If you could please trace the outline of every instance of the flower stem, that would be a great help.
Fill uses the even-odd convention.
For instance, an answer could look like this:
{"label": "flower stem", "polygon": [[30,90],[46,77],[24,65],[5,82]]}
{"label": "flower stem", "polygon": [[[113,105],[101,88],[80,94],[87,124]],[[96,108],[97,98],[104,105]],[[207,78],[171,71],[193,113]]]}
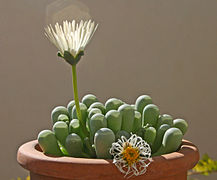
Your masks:
{"label": "flower stem", "polygon": [[77,116],[79,120],[82,120],[82,117],[80,109],[79,102],[77,87],[77,78],[76,69],[76,65],[73,65],[72,68],[72,73],[73,85],[74,97],[76,108]]}
{"label": "flower stem", "polygon": [[76,65],[72,65],[72,75],[73,85],[74,97],[76,109],[77,117],[80,122],[80,123],[82,130],[83,133],[85,137],[88,136],[88,132],[86,126],[82,120],[82,116],[80,108],[78,95],[77,84],[77,78],[76,69]]}

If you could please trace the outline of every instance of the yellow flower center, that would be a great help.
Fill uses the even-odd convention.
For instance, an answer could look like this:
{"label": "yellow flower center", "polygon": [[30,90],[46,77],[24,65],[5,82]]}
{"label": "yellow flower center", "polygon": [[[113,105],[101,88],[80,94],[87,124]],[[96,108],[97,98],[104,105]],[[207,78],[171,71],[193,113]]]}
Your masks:
{"label": "yellow flower center", "polygon": [[128,144],[126,145],[125,146],[125,147],[122,153],[123,157],[123,158],[127,163],[130,167],[131,166],[139,160],[139,152],[138,148],[135,148]]}

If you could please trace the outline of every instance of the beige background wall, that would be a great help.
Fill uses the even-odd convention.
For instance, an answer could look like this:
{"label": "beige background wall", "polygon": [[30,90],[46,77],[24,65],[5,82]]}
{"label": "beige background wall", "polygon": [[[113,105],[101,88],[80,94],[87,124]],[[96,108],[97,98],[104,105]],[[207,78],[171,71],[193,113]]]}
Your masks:
{"label": "beige background wall", "polygon": [[[110,97],[117,97],[132,104],[140,94],[149,94],[160,108],[162,113],[169,113],[175,117],[184,117],[188,122],[190,128],[185,137],[195,143],[199,147],[201,154],[208,152],[212,158],[217,159],[217,118],[216,114],[217,110],[217,0],[211,0],[82,0],[78,1],[26,0],[0,0],[0,108],[1,122],[0,126],[1,148],[0,158],[1,162],[0,175],[2,180],[10,179],[19,176],[24,177],[27,173],[16,162],[16,151],[19,145],[25,142],[36,138],[39,131],[46,128],[51,128],[50,117],[50,112],[55,105],[66,105],[69,100],[73,98],[71,80],[71,68],[56,56],[56,50],[46,39],[43,33],[45,25],[65,18],[69,19],[81,17],[86,18],[91,17],[100,24],[99,28],[78,66],[78,84],[80,97],[88,93],[94,93],[103,102]],[[213,175],[210,179],[216,179],[217,175]]]}

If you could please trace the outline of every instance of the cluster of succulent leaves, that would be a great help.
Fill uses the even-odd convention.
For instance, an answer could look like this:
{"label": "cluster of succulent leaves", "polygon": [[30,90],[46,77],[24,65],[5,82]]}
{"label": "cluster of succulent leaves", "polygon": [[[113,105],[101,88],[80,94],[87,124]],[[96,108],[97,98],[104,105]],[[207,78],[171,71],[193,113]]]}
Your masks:
{"label": "cluster of succulent leaves", "polygon": [[[82,117],[81,121],[77,119],[76,107],[74,100],[70,101],[67,106],[68,107],[60,106],[54,108],[51,114],[51,118],[53,123],[53,130],[44,130],[39,133],[38,138],[39,145],[45,154],[56,156],[65,156],[108,159],[112,158],[109,151],[113,142],[115,142],[122,136],[129,138],[132,134],[136,134],[144,139],[150,146],[152,150],[152,156],[156,156],[176,151],[180,146],[183,135],[187,132],[188,125],[184,119],[173,119],[169,114],[160,114],[159,108],[153,104],[151,97],[147,95],[142,95],[138,97],[133,105],[128,104],[117,98],[111,98],[107,100],[105,104],[99,102],[96,96],[91,94],[83,96],[80,106]],[[90,134],[86,135],[83,134],[81,128],[81,123],[86,124],[86,128]]]}

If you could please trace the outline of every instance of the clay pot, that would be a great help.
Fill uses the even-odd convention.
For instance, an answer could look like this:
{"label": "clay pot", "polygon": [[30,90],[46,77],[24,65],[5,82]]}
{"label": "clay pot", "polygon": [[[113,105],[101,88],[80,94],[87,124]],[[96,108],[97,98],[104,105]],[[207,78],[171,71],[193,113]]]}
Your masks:
{"label": "clay pot", "polygon": [[[38,144],[37,140],[33,140],[21,146],[18,151],[17,155],[17,159],[20,165],[26,169],[30,171],[31,180],[119,180],[126,179],[120,172],[112,162],[112,160],[98,159],[73,158],[71,157],[50,157],[43,154]],[[187,180],[187,171],[195,166],[199,159],[199,153],[197,147],[190,142],[183,139],[180,151],[171,153],[159,156],[153,158],[153,162],[149,166],[146,173],[140,176],[129,178],[135,180]]]}

